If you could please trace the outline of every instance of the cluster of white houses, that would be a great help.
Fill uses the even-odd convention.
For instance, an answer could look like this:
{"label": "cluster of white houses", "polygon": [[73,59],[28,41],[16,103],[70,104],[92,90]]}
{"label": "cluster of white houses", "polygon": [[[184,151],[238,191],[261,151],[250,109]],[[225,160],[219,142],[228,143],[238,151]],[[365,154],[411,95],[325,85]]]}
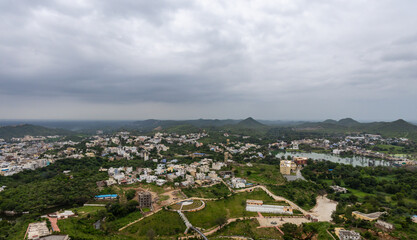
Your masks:
{"label": "cluster of white houses", "polygon": [[[227,164],[220,162],[213,162],[212,159],[205,158],[197,162],[189,164],[178,164],[178,161],[174,159],[168,162],[164,160],[165,163],[159,163],[155,169],[147,168],[140,168],[134,169],[131,167],[124,167],[114,168],[112,167],[108,169],[101,168],[100,171],[108,171],[109,179],[105,181],[101,181],[97,183],[100,186],[108,185],[109,186],[116,184],[131,184],[137,182],[155,183],[160,186],[164,185],[168,181],[177,183],[174,183],[185,187],[195,185],[193,184],[202,185],[211,184],[220,181],[220,179],[215,170],[219,170]],[[176,181],[176,179],[180,179],[182,181]]]}
{"label": "cluster of white houses", "polygon": [[44,140],[57,137],[58,136],[38,137],[27,136],[23,138],[14,138],[12,142],[5,142],[4,139],[0,139],[0,175],[6,176],[10,176],[25,170],[35,170],[33,169],[44,167],[55,161],[47,152],[54,149],[60,148],[66,144],[70,144],[70,142],[61,142],[47,143],[43,142]]}

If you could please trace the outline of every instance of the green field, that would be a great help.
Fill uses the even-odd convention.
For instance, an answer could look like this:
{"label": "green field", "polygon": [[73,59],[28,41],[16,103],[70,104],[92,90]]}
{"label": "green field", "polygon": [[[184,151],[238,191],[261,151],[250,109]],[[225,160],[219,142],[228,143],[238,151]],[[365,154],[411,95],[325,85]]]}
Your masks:
{"label": "green field", "polygon": [[326,231],[326,230],[330,228],[331,224],[328,222],[316,222],[312,223],[307,223],[304,225],[310,225],[314,227],[316,229],[318,234],[317,239],[324,240],[333,240],[332,236]]}
{"label": "green field", "polygon": [[[256,239],[265,239],[263,238],[272,239],[283,239],[282,236],[277,229],[273,228],[257,228],[259,225],[256,219],[250,220],[239,220],[235,222],[231,223],[220,230],[214,235],[214,239],[225,239],[218,236],[241,236],[248,237]],[[315,223],[308,223],[302,226],[304,227],[313,227],[316,231],[312,239],[329,240],[333,240],[333,239],[326,230],[330,227],[331,224],[326,222],[319,222]]]}
{"label": "green field", "polygon": [[119,218],[113,221],[106,223],[107,228],[112,231],[116,231],[129,223],[141,218],[143,216],[141,212],[139,211],[135,211],[121,218]]}
{"label": "green field", "polygon": [[357,196],[360,201],[367,196],[375,196],[375,194],[366,193],[359,190],[354,189],[350,188],[347,188],[350,192],[356,196]]}
{"label": "green field", "polygon": [[282,239],[282,236],[277,229],[273,228],[257,228],[259,225],[256,219],[252,219],[248,220],[239,220],[235,222],[231,223],[220,230],[216,233],[214,239],[225,239],[218,236],[241,236],[250,237],[256,239],[267,238],[278,239]]}
{"label": "green field", "polygon": [[101,210],[105,209],[105,207],[97,206],[82,206],[84,207],[72,208],[71,210],[81,216],[89,213],[93,213],[98,211]]}
{"label": "green field", "polygon": [[109,240],[113,239],[120,240],[125,240],[136,239],[132,237],[114,234],[99,230],[94,229],[93,224],[96,220],[82,217],[84,218],[71,218],[58,221],[58,225],[60,229],[62,234],[68,234],[71,239],[77,239],[100,240]]}
{"label": "green field", "polygon": [[245,165],[243,166],[236,166],[235,169],[238,172],[234,175],[237,177],[243,178],[252,183],[265,184],[280,185],[285,183],[285,179],[280,172],[278,165],[255,164],[251,167]]}
{"label": "green field", "polygon": [[157,186],[156,184],[152,183],[151,184],[138,182],[137,183],[126,185],[118,185],[119,188],[124,189],[129,188],[127,189],[136,188],[140,188],[147,189],[150,191],[155,192],[159,194],[166,192],[167,191],[163,188],[165,187]]}
{"label": "green field", "polygon": [[270,201],[273,199],[267,195],[264,191],[260,190],[254,190],[253,192],[247,193],[241,193],[233,195],[225,199],[214,201],[207,201],[206,206],[203,210],[196,212],[189,212],[185,213],[190,222],[197,227],[207,229],[212,227],[218,225],[219,218],[232,218],[252,216],[256,216],[258,213],[251,212],[247,212],[245,209],[247,199]]}
{"label": "green field", "polygon": [[220,183],[213,186],[209,187],[188,188],[183,189],[182,192],[188,197],[211,198],[218,198],[226,196],[230,194],[230,191],[224,184]]}
{"label": "green field", "polygon": [[132,237],[130,236],[117,235],[117,230],[122,227],[135,220],[139,219],[142,215],[140,211],[137,211],[130,213],[124,217],[118,218],[112,221],[106,221],[102,223],[102,230],[97,230],[93,228],[93,223],[97,221],[96,213],[100,210],[105,210],[105,207],[82,206],[84,207],[75,208],[71,209],[79,214],[80,216],[58,221],[58,225],[61,231],[62,232],[70,235],[71,238],[76,239],[132,239]]}
{"label": "green field", "polygon": [[193,201],[193,203],[189,205],[185,205],[181,207],[182,204],[177,204],[171,205],[171,208],[174,210],[180,210],[180,209],[184,210],[188,210],[197,208],[203,205],[202,201],[198,200],[194,200],[196,201]]}
{"label": "green field", "polygon": [[155,214],[146,218],[141,221],[130,226],[122,231],[122,234],[128,236],[137,238],[142,237],[146,237],[149,231],[154,231],[157,240],[163,237],[172,236],[177,236],[183,233],[186,229],[185,225],[178,214],[179,213],[163,210]]}
{"label": "green field", "polygon": [[404,147],[400,146],[393,145],[379,144],[378,145],[372,146],[371,145],[370,149],[377,152],[380,152],[388,154],[403,154],[404,152]]}

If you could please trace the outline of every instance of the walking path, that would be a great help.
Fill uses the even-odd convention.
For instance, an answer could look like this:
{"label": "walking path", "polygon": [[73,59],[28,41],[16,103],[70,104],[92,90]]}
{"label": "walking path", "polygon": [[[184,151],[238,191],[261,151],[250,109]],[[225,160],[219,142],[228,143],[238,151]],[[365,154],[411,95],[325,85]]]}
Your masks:
{"label": "walking path", "polygon": [[275,226],[276,229],[283,235],[284,235],[284,232],[277,226]]}
{"label": "walking path", "polygon": [[233,193],[235,191],[225,182],[224,181],[221,177],[220,179],[221,181],[229,190],[229,191]]}
{"label": "walking path", "polygon": [[58,222],[57,218],[53,218],[49,217],[48,218],[51,223],[52,230],[55,232],[60,232],[60,230],[57,224],[57,220]]}
{"label": "walking path", "polygon": [[247,192],[257,188],[259,188],[263,190],[271,197],[276,201],[283,201],[290,205],[293,208],[298,210],[302,212],[303,215],[308,215],[309,213],[303,209],[293,202],[283,197],[275,195],[264,186],[262,185],[258,185],[258,186],[237,190],[234,191],[237,192]]}
{"label": "walking path", "polygon": [[327,230],[329,229],[326,229],[327,233],[335,240],[337,239]]}
{"label": "walking path", "polygon": [[187,228],[185,231],[185,235],[187,233],[188,229],[192,229],[200,235],[203,239],[208,240],[208,239],[200,230],[196,228],[191,224],[187,218],[182,212],[178,210],[177,212],[180,216],[181,218],[184,222]]}
{"label": "walking path", "polygon": [[145,218],[150,216],[162,210],[162,208],[161,208],[157,210],[156,211],[151,213],[136,220],[126,225],[118,230],[119,231],[121,231],[130,226],[144,219]]}
{"label": "walking path", "polygon": [[243,240],[247,239],[245,240],[253,240],[253,238],[242,236],[219,236],[216,238],[223,238],[232,239]]}
{"label": "walking path", "polygon": [[[207,236],[214,234],[216,232],[229,224],[238,220],[255,219],[258,217],[241,217],[239,218],[234,218],[228,219],[226,223],[224,225],[215,227],[204,232],[204,235]],[[187,239],[191,237],[197,237],[197,235],[189,235],[187,236],[178,238],[181,239]]]}
{"label": "walking path", "polygon": [[[332,201],[328,199],[325,196],[321,198],[318,197],[316,206],[310,211],[306,211],[293,202],[283,197],[276,195],[269,190],[263,185],[259,185],[248,188],[236,190],[231,189],[223,180],[221,180],[229,189],[233,193],[248,192],[258,188],[264,191],[271,197],[276,201],[283,201],[290,205],[291,207],[300,211],[304,216],[309,215],[314,215],[318,217],[319,221],[331,221],[331,216],[332,212],[336,209],[337,202]],[[227,223],[222,226],[215,227],[209,231],[204,233],[206,236],[210,235],[225,226],[239,219],[249,219],[258,218],[258,217],[242,217],[240,218],[236,218],[228,219]],[[170,203],[170,205],[184,201],[189,200],[193,200],[212,201],[219,200],[219,198],[208,198],[190,197],[192,198],[178,200]],[[156,211],[150,214],[132,222],[123,227],[118,230],[121,231],[130,226],[138,222],[147,217],[159,212],[163,208],[161,208]],[[259,214],[259,218],[263,215]]]}

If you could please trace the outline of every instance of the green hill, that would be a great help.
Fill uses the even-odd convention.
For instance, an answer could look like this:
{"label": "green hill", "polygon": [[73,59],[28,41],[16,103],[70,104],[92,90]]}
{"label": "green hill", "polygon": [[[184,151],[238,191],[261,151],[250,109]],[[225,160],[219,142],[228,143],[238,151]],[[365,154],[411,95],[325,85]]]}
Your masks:
{"label": "green hill", "polygon": [[337,121],[332,119],[328,119],[322,122],[325,123],[336,124],[339,122]]}
{"label": "green hill", "polygon": [[172,128],[178,126],[184,126],[186,125],[196,127],[218,127],[235,124],[239,122],[238,120],[224,119],[226,120],[212,119],[207,119],[185,120],[167,120],[147,119],[149,120],[137,121],[126,127],[129,129],[135,129],[145,131],[151,131],[157,128],[165,129]]}
{"label": "green hill", "polygon": [[352,126],[360,124],[359,122],[351,118],[345,118],[340,120],[336,123],[339,125],[348,126]]}
{"label": "green hill", "polygon": [[237,124],[236,125],[237,127],[254,128],[260,127],[264,127],[265,125],[257,121],[251,117],[250,117],[246,119],[241,121]]}
{"label": "green hill", "polygon": [[20,125],[6,126],[0,127],[0,138],[2,138],[6,140],[8,140],[14,137],[19,138],[26,136],[24,135],[39,136],[62,135],[69,135],[73,133],[69,130],[59,129],[47,128],[45,127],[27,124],[24,124]]}
{"label": "green hill", "polygon": [[411,138],[413,139],[417,137],[417,126],[407,122],[401,119],[391,122],[386,122],[372,123],[367,127],[371,129],[372,129],[373,132],[388,136],[395,137],[404,137]]}
{"label": "green hill", "polygon": [[417,140],[417,126],[407,122],[401,119],[391,122],[381,122],[361,123],[357,121],[350,118],[346,118],[338,121],[328,120],[322,122],[308,123],[300,124],[293,129],[300,131],[322,132],[325,133],[343,133],[347,134],[354,133],[362,133],[379,134],[385,137],[402,137],[409,138],[413,140]]}

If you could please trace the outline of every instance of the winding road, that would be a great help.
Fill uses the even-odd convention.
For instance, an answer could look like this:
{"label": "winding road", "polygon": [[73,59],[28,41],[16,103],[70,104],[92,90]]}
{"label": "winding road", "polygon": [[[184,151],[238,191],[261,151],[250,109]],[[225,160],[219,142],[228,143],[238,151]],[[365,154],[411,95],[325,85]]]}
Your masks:
{"label": "winding road", "polygon": [[[232,193],[249,192],[255,189],[261,189],[267,193],[271,197],[276,201],[283,201],[290,205],[294,209],[299,210],[304,216],[308,215],[312,215],[317,217],[321,221],[330,221],[332,211],[336,209],[337,202],[331,201],[325,197],[317,200],[317,205],[310,211],[306,211],[293,202],[281,196],[278,196],[273,193],[264,186],[262,185],[258,185],[252,187],[243,189],[235,190],[229,188]],[[226,224],[222,226],[218,226],[204,233],[203,235],[210,235],[214,233],[223,227],[239,219],[252,219],[258,217],[243,217],[239,218],[234,218],[228,219]],[[194,200],[198,200],[211,201],[219,200],[221,198],[204,198],[193,197],[186,199],[182,199],[175,202],[170,202],[173,204],[190,199]],[[121,231],[130,226],[142,220],[147,217],[159,212],[163,208],[161,208],[156,211],[135,221],[134,221],[119,229]],[[192,227],[196,232],[200,231],[194,227]],[[228,185],[223,182],[226,186]]]}
{"label": "winding road", "polygon": [[283,201],[290,205],[293,208],[298,210],[304,214],[302,215],[306,215],[311,214],[303,209],[293,202],[285,198],[274,194],[264,186],[262,185],[258,185],[253,187],[237,190],[233,191],[237,193],[242,192],[249,192],[257,188],[259,188],[266,192],[266,193],[276,201]]}

